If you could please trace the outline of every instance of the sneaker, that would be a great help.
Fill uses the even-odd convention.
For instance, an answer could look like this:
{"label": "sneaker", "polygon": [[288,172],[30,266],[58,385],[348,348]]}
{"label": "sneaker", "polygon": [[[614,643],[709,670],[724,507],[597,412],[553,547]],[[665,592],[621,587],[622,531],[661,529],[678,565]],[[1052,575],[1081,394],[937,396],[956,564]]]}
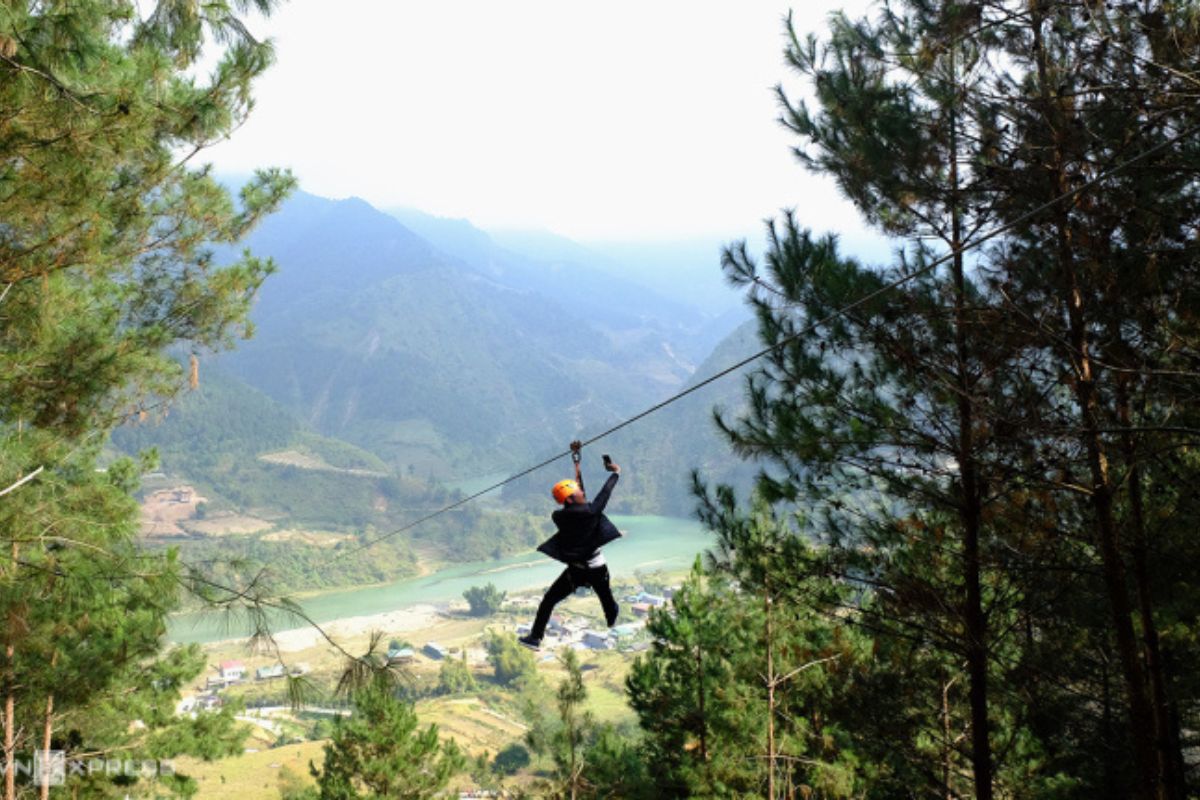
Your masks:
{"label": "sneaker", "polygon": [[613,627],[615,624],[619,615],[619,605],[614,610],[613,614],[610,618],[606,618],[606,621],[609,628]]}
{"label": "sneaker", "polygon": [[522,636],[517,639],[518,643],[526,648],[537,652],[540,648],[540,640],[531,638],[530,636]]}

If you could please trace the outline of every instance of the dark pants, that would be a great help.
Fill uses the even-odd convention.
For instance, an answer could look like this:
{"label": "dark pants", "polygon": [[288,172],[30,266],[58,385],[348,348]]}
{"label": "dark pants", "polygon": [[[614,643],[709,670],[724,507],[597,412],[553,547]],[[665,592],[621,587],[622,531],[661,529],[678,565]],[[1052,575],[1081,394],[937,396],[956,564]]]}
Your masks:
{"label": "dark pants", "polygon": [[609,572],[606,565],[594,568],[570,565],[554,582],[547,591],[539,605],[529,638],[539,641],[543,638],[546,626],[554,607],[579,587],[590,586],[595,592],[602,606],[608,626],[612,626],[617,617],[618,607],[611,590]]}

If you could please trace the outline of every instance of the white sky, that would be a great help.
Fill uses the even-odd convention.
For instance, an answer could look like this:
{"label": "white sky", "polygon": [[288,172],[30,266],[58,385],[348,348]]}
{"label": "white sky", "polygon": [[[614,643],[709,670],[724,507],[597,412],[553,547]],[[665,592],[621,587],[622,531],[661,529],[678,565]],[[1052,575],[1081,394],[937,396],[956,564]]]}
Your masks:
{"label": "white sky", "polygon": [[[359,196],[379,207],[407,206],[441,216],[466,218],[483,228],[547,229],[581,241],[713,238],[758,234],[762,219],[794,206],[804,225],[858,239],[863,226],[830,181],[808,174],[788,152],[795,140],[777,123],[778,109],[771,87],[780,82],[798,91],[802,85],[783,63],[783,20],[790,4],[774,0],[728,2],[527,0],[292,0],[254,29],[275,39],[278,62],[256,88],[257,105],[247,125],[207,154],[219,171],[238,174],[269,165],[292,167],[306,191],[329,197]],[[862,0],[797,2],[795,12],[798,32],[825,32],[829,10],[842,7],[856,17],[866,5]]]}

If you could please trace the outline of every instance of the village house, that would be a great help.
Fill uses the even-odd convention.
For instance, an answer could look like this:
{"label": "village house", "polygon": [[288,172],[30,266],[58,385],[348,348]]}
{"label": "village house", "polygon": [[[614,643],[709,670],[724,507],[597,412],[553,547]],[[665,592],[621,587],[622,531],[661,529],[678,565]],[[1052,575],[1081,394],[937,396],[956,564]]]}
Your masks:
{"label": "village house", "polygon": [[653,607],[661,607],[666,604],[666,600],[663,596],[651,594],[643,591],[638,594],[635,599],[636,603],[646,604]]}
{"label": "village house", "polygon": [[638,630],[644,626],[631,623],[616,626],[610,630],[610,636],[614,639],[620,640],[629,638],[635,635]]}
{"label": "village house", "polygon": [[389,664],[399,664],[408,663],[414,660],[415,656],[415,652],[412,647],[404,646],[402,647],[390,647],[387,653],[387,660]]}
{"label": "village house", "polygon": [[192,503],[195,496],[195,490],[189,486],[181,486],[170,490],[169,502],[188,504]]}
{"label": "village house", "polygon": [[587,648],[598,650],[604,650],[611,649],[612,646],[607,632],[589,630],[584,632],[582,642]]}
{"label": "village house", "polygon": [[222,662],[219,666],[219,675],[222,681],[229,683],[235,683],[244,680],[247,671],[241,661],[232,660]]}
{"label": "village house", "polygon": [[285,673],[285,668],[283,664],[276,664],[274,665],[261,667],[256,670],[255,676],[256,680],[261,681],[269,680],[284,677]]}

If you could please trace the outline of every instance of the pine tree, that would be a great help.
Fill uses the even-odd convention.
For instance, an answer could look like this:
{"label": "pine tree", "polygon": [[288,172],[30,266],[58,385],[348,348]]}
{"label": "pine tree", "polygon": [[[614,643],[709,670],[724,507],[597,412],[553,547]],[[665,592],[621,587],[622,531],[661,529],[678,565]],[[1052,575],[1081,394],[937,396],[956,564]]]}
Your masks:
{"label": "pine tree", "polygon": [[484,642],[489,660],[492,664],[497,682],[506,686],[533,682],[537,680],[536,665],[533,654],[518,643],[515,636],[488,630]]}
{"label": "pine tree", "polygon": [[[851,679],[860,664],[854,634],[813,612],[799,586],[788,582],[807,559],[802,544],[768,517],[742,518],[730,504],[708,516],[729,556],[706,569],[699,565],[673,598],[671,611],[654,612],[649,628],[656,643],[649,654],[637,659],[627,681],[631,705],[638,714],[644,737],[642,748],[659,797],[789,797],[806,792],[825,797],[852,797],[864,787],[847,729],[831,718],[833,687]],[[790,550],[795,560],[776,550]]]}
{"label": "pine tree", "polygon": [[[253,296],[273,265],[246,253],[219,267],[214,248],[234,244],[287,194],[294,181],[284,172],[264,170],[242,187],[236,203],[205,167],[188,166],[194,156],[241,124],[250,109],[252,82],[271,64],[271,46],[252,37],[236,16],[252,9],[269,13],[274,2],[199,3],[163,0],[143,17],[133,3],[87,0],[68,4],[8,4],[0,15],[0,196],[0,452],[0,510],[5,536],[0,581],[2,603],[4,756],[10,765],[16,752],[60,746],[70,757],[77,752],[171,755],[189,751],[214,757],[236,745],[229,714],[174,720],[179,687],[204,668],[194,652],[160,655],[161,636],[187,574],[175,555],[144,554],[136,548],[135,465],[125,461],[98,473],[98,457],[110,430],[133,415],[158,411],[186,385],[179,356],[190,351],[193,383],[197,352],[226,347],[250,330],[247,315]],[[216,46],[219,51],[209,80],[194,77],[195,65]],[[4,797],[16,795],[15,775],[8,771]]]}
{"label": "pine tree", "polygon": [[526,742],[535,753],[551,756],[556,773],[549,789],[553,797],[574,800],[590,795],[591,785],[585,774],[587,767],[586,748],[595,732],[596,724],[592,714],[584,708],[587,693],[577,655],[574,650],[567,649],[560,659],[567,673],[556,691],[557,717],[551,721],[539,715],[525,737]]}
{"label": "pine tree", "polygon": [[[1145,511],[1144,468],[1161,454],[1190,447],[1168,423],[1173,408],[1197,395],[1194,359],[1177,355],[1194,351],[1199,332],[1195,325],[1195,225],[1200,212],[1188,173],[1196,167],[1196,106],[1185,97],[1197,84],[1196,10],[1167,3],[1150,3],[1133,15],[1126,9],[1078,9],[1066,4],[1038,5],[1007,50],[1027,79],[1020,88],[1023,103],[1013,108],[1011,129],[996,157],[997,189],[1014,197],[1010,214],[1092,179],[1101,182],[1073,203],[1057,205],[1045,224],[1018,231],[999,265],[1013,307],[1040,322],[1026,327],[1030,346],[1048,365],[1046,382],[1062,386],[1071,401],[1048,405],[1046,419],[1066,435],[1064,443],[1047,442],[1044,461],[1068,466],[1085,511],[1110,613],[1110,627],[1120,663],[1139,797],[1182,797],[1186,794],[1179,741],[1158,634]],[[1128,168],[1105,176],[1105,167],[1138,154],[1145,156]]]}
{"label": "pine tree", "polygon": [[466,760],[454,741],[441,742],[436,724],[419,731],[419,720],[410,705],[396,698],[386,683],[376,682],[352,694],[354,715],[339,719],[330,742],[324,747],[324,760],[321,770],[310,765],[311,774],[317,779],[317,796],[322,800],[347,800],[364,797],[421,800],[445,795],[444,790],[451,777],[466,767]]}
{"label": "pine tree", "polygon": [[[1091,796],[1183,797],[1181,697],[1188,669],[1164,653],[1159,627],[1182,610],[1159,591],[1165,558],[1188,551],[1148,514],[1148,486],[1185,478],[1189,427],[1175,416],[1196,398],[1195,161],[1196,11],[1163,2],[1116,8],[1059,4],[913,2],[883,5],[875,22],[833,19],[828,40],[791,38],[787,57],[815,89],[815,104],[793,103],[781,92],[785,124],[799,136],[798,156],[812,169],[832,176],[869,222],[904,242],[892,266],[868,269],[841,255],[833,238],[812,236],[791,214],[772,226],[763,268],[739,245],[725,255],[726,274],[749,289],[765,343],[778,347],[748,384],[749,413],[724,425],[737,451],[772,464],[760,482],[765,496],[811,509],[808,531],[825,542],[826,574],[862,587],[850,613],[887,653],[911,649],[905,675],[923,721],[901,749],[932,792],[952,795],[958,742],[969,739],[974,796],[1023,787]],[[1002,222],[1012,226],[1002,237],[964,256],[961,246]],[[955,698],[965,688],[970,725],[961,725]]]}
{"label": "pine tree", "polygon": [[[984,564],[991,534],[983,520],[988,505],[1000,499],[987,496],[984,460],[995,458],[996,442],[984,419],[1007,410],[1005,377],[1014,352],[988,330],[994,317],[968,273],[963,244],[996,216],[973,155],[994,136],[995,110],[979,98],[983,50],[969,33],[978,19],[975,5],[911,4],[883,15],[876,25],[834,17],[828,43],[791,37],[788,61],[815,84],[817,109],[783,98],[786,125],[805,142],[796,152],[810,169],[834,176],[867,220],[911,247],[889,276],[873,273],[839,260],[832,240],[814,240],[789,217],[777,232],[773,227],[766,276],[742,249],[730,249],[725,260],[730,277],[749,286],[769,340],[782,341],[810,320],[898,279],[910,278],[909,286],[819,330],[814,337],[783,350],[772,365],[782,384],[804,387],[773,402],[755,404],[753,416],[731,439],[742,452],[803,465],[826,479],[821,491],[855,485],[943,516],[932,523],[949,536],[943,546],[957,550],[960,566],[944,579],[908,573],[894,576],[901,581],[926,580],[929,591],[944,596],[945,629],[966,662],[972,722],[970,740],[976,797],[992,797],[993,773],[988,709],[989,651]],[[904,530],[892,514],[877,516],[877,531],[847,546],[868,545],[887,559]],[[931,240],[953,254],[943,270],[929,270]],[[826,414],[820,422],[795,421],[810,413],[815,400]],[[796,493],[769,481],[765,485],[778,496]],[[792,461],[797,444],[813,455]],[[864,529],[857,520],[845,530]],[[800,436],[779,436],[795,429]]]}

